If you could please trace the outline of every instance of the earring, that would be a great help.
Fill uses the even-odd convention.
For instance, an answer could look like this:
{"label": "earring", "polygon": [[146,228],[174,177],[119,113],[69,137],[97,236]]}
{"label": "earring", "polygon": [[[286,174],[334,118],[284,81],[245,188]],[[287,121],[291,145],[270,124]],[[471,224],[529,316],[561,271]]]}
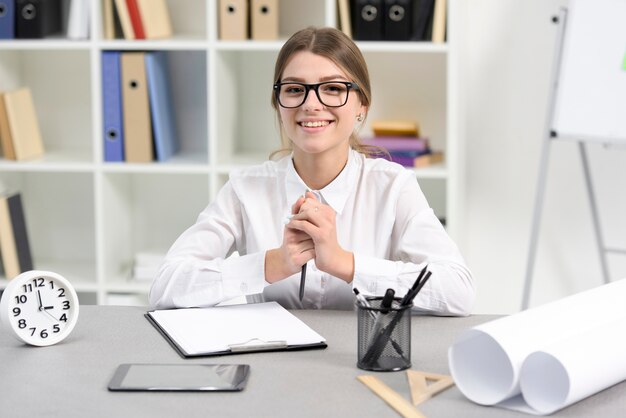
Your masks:
{"label": "earring", "polygon": [[365,114],[361,113],[359,114],[358,114],[356,119],[357,119],[358,122],[362,122],[364,119],[364,115]]}

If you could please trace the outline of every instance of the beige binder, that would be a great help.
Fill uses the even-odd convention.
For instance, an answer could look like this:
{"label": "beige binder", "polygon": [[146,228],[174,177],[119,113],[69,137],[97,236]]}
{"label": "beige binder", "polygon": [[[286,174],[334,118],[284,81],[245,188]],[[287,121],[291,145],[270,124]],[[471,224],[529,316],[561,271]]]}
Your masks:
{"label": "beige binder", "polygon": [[6,159],[15,160],[16,158],[14,149],[13,145],[13,141],[5,106],[4,103],[4,94],[0,92],[0,142],[2,150],[3,156]]}
{"label": "beige binder", "polygon": [[278,39],[278,0],[251,0],[250,7],[251,29],[251,38],[255,40],[274,40]]}
{"label": "beige binder", "polygon": [[12,92],[6,92],[4,95],[4,102],[13,148],[16,160],[23,160],[41,157],[44,152],[38,121],[30,89],[23,88]]}
{"label": "beige binder", "polygon": [[246,40],[248,37],[248,0],[219,0],[219,38],[222,40]]}
{"label": "beige binder", "polygon": [[20,270],[15,240],[11,218],[9,210],[8,196],[0,196],[0,253],[2,260],[5,276],[7,279],[11,279],[20,273]]}
{"label": "beige binder", "polygon": [[165,0],[137,0],[137,2],[145,34],[145,39],[151,39],[168,38],[172,36],[172,29],[169,11]]}
{"label": "beige binder", "polygon": [[123,52],[121,56],[122,93],[123,109],[124,149],[126,162],[143,163],[152,161],[154,156],[151,127],[151,120],[145,66],[145,52]]}

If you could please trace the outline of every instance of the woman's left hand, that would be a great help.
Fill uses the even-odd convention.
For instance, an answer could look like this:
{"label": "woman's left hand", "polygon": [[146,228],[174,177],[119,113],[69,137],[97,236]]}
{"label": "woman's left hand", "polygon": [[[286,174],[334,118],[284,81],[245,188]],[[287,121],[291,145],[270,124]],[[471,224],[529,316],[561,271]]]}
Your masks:
{"label": "woman's left hand", "polygon": [[304,232],[312,238],[315,248],[315,263],[318,269],[351,283],[354,273],[354,257],[352,253],[344,250],[338,243],[336,229],[336,212],[329,206],[321,203],[312,192],[305,192],[305,201],[301,205],[298,213],[292,217],[287,227],[299,230]]}

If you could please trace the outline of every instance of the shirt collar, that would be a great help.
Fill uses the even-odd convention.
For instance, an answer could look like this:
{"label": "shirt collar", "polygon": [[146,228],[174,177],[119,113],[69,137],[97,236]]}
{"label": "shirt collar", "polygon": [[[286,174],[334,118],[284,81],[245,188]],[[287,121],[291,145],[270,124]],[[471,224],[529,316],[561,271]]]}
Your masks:
{"label": "shirt collar", "polygon": [[[356,183],[358,171],[358,166],[361,161],[357,152],[350,148],[347,164],[336,178],[324,188],[315,192],[322,197],[323,202],[332,207],[336,213],[341,214],[350,193]],[[287,166],[285,188],[288,203],[291,205],[301,196],[305,193],[307,187],[296,171],[293,162],[293,153],[288,159]]]}

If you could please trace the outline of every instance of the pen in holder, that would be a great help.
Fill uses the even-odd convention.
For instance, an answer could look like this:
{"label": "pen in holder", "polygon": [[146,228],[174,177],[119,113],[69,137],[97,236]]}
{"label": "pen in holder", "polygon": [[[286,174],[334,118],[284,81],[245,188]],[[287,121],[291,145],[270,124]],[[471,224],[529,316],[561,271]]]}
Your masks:
{"label": "pen in holder", "polygon": [[383,298],[379,297],[367,298],[368,306],[357,301],[358,335],[358,354],[357,365],[360,369],[375,371],[397,371],[411,368],[411,311],[412,303],[407,305],[401,305],[399,298],[388,308],[382,307]]}

